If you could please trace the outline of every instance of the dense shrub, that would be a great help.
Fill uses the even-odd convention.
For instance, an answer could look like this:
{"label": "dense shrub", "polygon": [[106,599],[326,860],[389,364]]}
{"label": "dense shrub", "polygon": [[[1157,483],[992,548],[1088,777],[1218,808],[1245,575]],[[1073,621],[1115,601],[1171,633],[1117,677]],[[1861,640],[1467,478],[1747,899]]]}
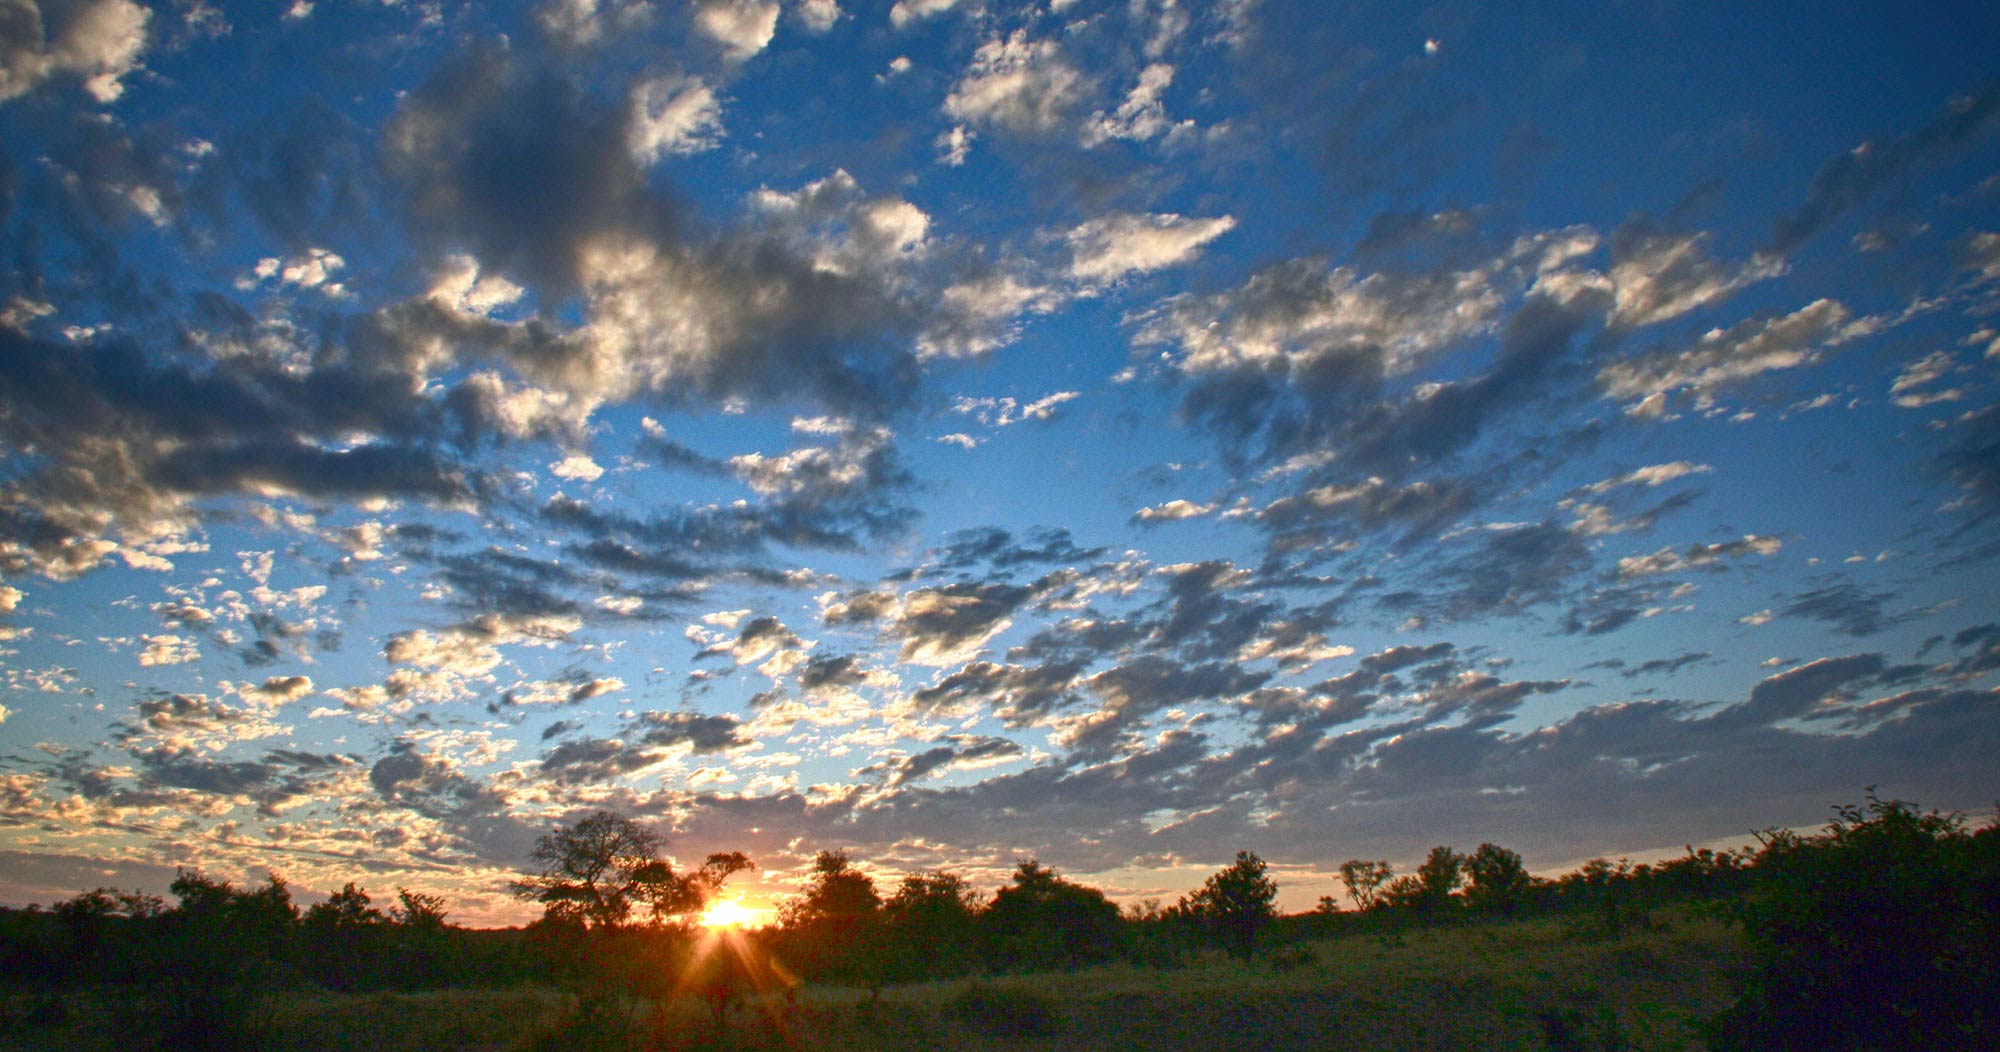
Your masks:
{"label": "dense shrub", "polygon": [[1969,832],[1959,816],[1920,812],[1906,802],[1878,800],[1871,794],[1865,807],[1841,807],[1836,820],[1818,835],[1768,832],[1752,864],[1753,885],[1732,912],[1744,925],[1757,965],[1739,1001],[1711,1023],[1710,1044],[1720,1052],[1759,1050],[1956,1050],[1980,1047],[2000,1030],[2000,891],[2000,826]]}

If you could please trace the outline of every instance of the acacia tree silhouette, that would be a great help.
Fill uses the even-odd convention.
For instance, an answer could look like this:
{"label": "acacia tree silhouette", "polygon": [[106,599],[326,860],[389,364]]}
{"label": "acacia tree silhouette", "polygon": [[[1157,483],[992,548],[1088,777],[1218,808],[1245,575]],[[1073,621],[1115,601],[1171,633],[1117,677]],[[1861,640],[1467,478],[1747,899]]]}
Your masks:
{"label": "acacia tree silhouette", "polygon": [[1339,868],[1340,876],[1349,897],[1357,910],[1366,911],[1377,905],[1382,887],[1392,879],[1393,871],[1391,864],[1384,860],[1372,861],[1353,859],[1342,863]]}
{"label": "acacia tree silhouette", "polygon": [[1248,958],[1254,951],[1258,934],[1275,916],[1276,884],[1266,874],[1266,863],[1254,853],[1239,850],[1233,864],[1210,876],[1202,887],[1191,894],[1184,903],[1190,913],[1205,920],[1220,937],[1231,955]]}
{"label": "acacia tree silhouette", "polygon": [[1463,868],[1468,879],[1464,893],[1468,907],[1476,910],[1504,914],[1513,914],[1533,883],[1521,857],[1518,853],[1491,843],[1482,843],[1474,852],[1463,859]]}
{"label": "acacia tree silhouette", "polygon": [[637,907],[645,906],[654,920],[697,912],[723,876],[750,863],[740,855],[723,856],[722,872],[713,881],[677,875],[659,855],[665,840],[632,820],[601,809],[539,838],[531,855],[540,871],[510,886],[515,896],[542,904],[552,918],[577,920],[592,929],[615,929],[625,924]]}

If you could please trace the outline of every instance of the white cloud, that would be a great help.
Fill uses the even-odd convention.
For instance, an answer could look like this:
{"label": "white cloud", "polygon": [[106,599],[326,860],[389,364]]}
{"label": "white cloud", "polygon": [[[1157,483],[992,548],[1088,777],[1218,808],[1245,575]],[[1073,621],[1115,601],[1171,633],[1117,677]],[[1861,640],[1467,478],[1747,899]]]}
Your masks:
{"label": "white cloud", "polygon": [[697,9],[694,25],[698,31],[720,45],[725,57],[733,61],[743,61],[762,51],[774,36],[780,5],[774,0],[708,0]]}
{"label": "white cloud", "polygon": [[516,303],[524,295],[525,289],[501,275],[482,275],[478,261],[470,255],[455,254],[445,258],[427,294],[430,298],[461,313],[488,317],[496,309]]}
{"label": "white cloud", "polygon": [[1615,303],[1611,319],[1614,325],[1634,327],[1656,324],[1721,301],[1748,284],[1784,274],[1787,268],[1781,259],[1759,256],[1739,268],[1728,266],[1706,255],[1706,234],[1672,235],[1655,232],[1623,233],[1613,241],[1614,262],[1609,273]]}
{"label": "white cloud", "polygon": [[584,47],[638,28],[651,19],[655,10],[649,0],[547,0],[533,12],[539,27],[554,40],[568,47]]}
{"label": "white cloud", "polygon": [[910,22],[931,17],[952,10],[961,0],[898,0],[891,9],[889,17],[893,27],[902,28]]}
{"label": "white cloud", "polygon": [[1081,396],[1078,391],[1057,391],[1024,405],[1011,397],[987,397],[977,398],[961,396],[955,398],[952,407],[954,412],[970,416],[987,426],[1004,427],[1027,421],[1047,420],[1053,417],[1058,406]]}
{"label": "white cloud", "polygon": [[16,98],[57,76],[81,76],[84,89],[97,102],[107,104],[116,101],[123,93],[122,78],[136,69],[145,47],[149,11],[130,0],[86,0],[82,3],[60,5],[65,14],[56,25],[36,0],[14,0],[6,5],[10,50],[0,56],[0,102]]}
{"label": "white cloud", "polygon": [[1018,30],[1005,40],[995,38],[979,47],[972,63],[945,101],[945,112],[957,120],[1000,127],[1016,132],[1046,134],[1059,128],[1087,91],[1088,81],[1068,62],[1057,42],[1029,40],[1025,30]]}
{"label": "white cloud", "polygon": [[1679,572],[1711,565],[1723,559],[1749,555],[1768,556],[1775,554],[1782,548],[1782,539],[1771,535],[1744,535],[1742,539],[1714,544],[1694,544],[1681,553],[1667,546],[1649,554],[1622,558],[1617,563],[1617,575],[1622,578],[1649,576]]}
{"label": "white cloud", "polygon": [[1137,521],[1148,522],[1177,521],[1205,516],[1214,512],[1220,506],[1215,503],[1196,503],[1183,499],[1173,499],[1162,504],[1141,509],[1133,516]]}
{"label": "white cloud", "polygon": [[313,692],[314,686],[311,677],[303,675],[269,677],[258,685],[244,684],[237,686],[237,693],[246,701],[268,709],[306,697]]}
{"label": "white cloud", "polygon": [[1689,475],[1708,473],[1713,470],[1712,466],[1685,461],[1645,466],[1615,477],[1597,482],[1585,487],[1588,492],[1601,493],[1614,488],[1629,485],[1643,485],[1651,488]]}
{"label": "white cloud", "polygon": [[829,31],[842,15],[838,0],[801,0],[795,11],[808,30],[821,33]]}
{"label": "white cloud", "polygon": [[1891,393],[1894,404],[1902,408],[1913,409],[1940,403],[1958,401],[1965,397],[1965,392],[1958,388],[1923,390],[1955,370],[1955,361],[1948,352],[1935,351],[1906,364],[1893,383]]}
{"label": "white cloud", "polygon": [[1665,397],[1684,390],[1694,393],[1698,409],[1708,407],[1721,387],[1761,373],[1794,368],[1814,361],[1820,349],[1844,341],[1850,331],[1848,310],[1835,300],[1821,299],[1783,317],[1746,320],[1726,330],[1711,330],[1685,350],[1643,355],[1612,363],[1599,371],[1598,379],[1608,397],[1634,403],[1641,415],[1649,415],[1648,405],[1663,411]]}
{"label": "white cloud", "polygon": [[605,473],[605,469],[596,463],[588,454],[574,453],[550,465],[550,469],[553,474],[562,478],[583,481],[595,481]]}
{"label": "white cloud", "polygon": [[1152,271],[1179,264],[1193,257],[1204,245],[1232,229],[1236,222],[1230,215],[1204,220],[1173,214],[1137,214],[1121,213],[1093,219],[1071,230],[1066,237],[1073,253],[1072,276],[1089,283],[1108,282],[1130,273]]}
{"label": "white cloud", "polygon": [[1093,114],[1083,133],[1084,145],[1093,146],[1111,139],[1147,140],[1161,136],[1173,126],[1165,111],[1160,95],[1171,85],[1175,72],[1174,67],[1165,63],[1155,63],[1142,70],[1138,81],[1115,112],[1109,114],[1099,111]]}
{"label": "white cloud", "polygon": [[936,144],[939,150],[939,162],[949,167],[958,167],[964,164],[968,156],[973,135],[964,125],[956,125],[938,136]]}
{"label": "white cloud", "polygon": [[641,164],[650,164],[664,156],[693,154],[715,147],[722,133],[722,106],[712,87],[696,76],[666,75],[635,83],[629,98],[628,149]]}
{"label": "white cloud", "polygon": [[310,248],[304,256],[287,258],[267,257],[258,260],[250,273],[237,279],[236,288],[247,291],[266,281],[276,280],[282,285],[317,290],[327,295],[337,297],[345,294],[346,290],[343,285],[332,280],[334,273],[345,267],[345,260],[334,252],[321,248]]}
{"label": "white cloud", "polygon": [[198,660],[201,656],[197,639],[164,633],[158,636],[148,635],[142,637],[145,646],[138,655],[138,662],[143,667],[151,667],[183,664]]}
{"label": "white cloud", "polygon": [[1012,342],[1018,335],[1018,319],[1025,314],[1049,313],[1067,300],[1065,293],[1011,273],[997,272],[946,287],[940,298],[941,316],[917,339],[918,354],[925,358],[961,358],[982,355]]}

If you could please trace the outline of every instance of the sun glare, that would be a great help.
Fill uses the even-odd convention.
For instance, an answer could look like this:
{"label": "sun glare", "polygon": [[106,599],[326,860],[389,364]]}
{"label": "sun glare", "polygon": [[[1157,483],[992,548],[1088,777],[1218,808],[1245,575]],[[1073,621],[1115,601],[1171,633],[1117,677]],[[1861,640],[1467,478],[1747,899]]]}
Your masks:
{"label": "sun glare", "polygon": [[707,907],[701,917],[702,926],[712,929],[731,928],[745,928],[753,925],[761,911],[746,906],[739,900],[718,900]]}

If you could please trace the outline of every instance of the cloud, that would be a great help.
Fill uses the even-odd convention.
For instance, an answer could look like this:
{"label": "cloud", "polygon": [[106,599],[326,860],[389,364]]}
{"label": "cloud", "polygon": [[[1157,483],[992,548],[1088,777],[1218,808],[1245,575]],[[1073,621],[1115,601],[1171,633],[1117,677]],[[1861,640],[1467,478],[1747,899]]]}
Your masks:
{"label": "cloud", "polygon": [[1080,281],[1096,284],[1115,281],[1129,274],[1147,272],[1174,266],[1191,259],[1204,245],[1232,229],[1236,221],[1228,215],[1204,220],[1173,214],[1136,214],[1123,213],[1098,217],[1074,228],[1066,236],[1073,257],[1069,273]]}
{"label": "cloud", "polygon": [[549,465],[550,473],[560,478],[583,482],[595,481],[604,474],[604,469],[587,454],[575,453]]}
{"label": "cloud", "polygon": [[1026,756],[1026,751],[1018,744],[1006,738],[983,736],[957,735],[948,739],[948,743],[936,746],[908,757],[890,767],[891,773],[886,786],[893,788],[957,770],[975,770],[1001,765]]}
{"label": "cloud", "polygon": [[917,665],[946,666],[965,662],[995,636],[1012,625],[1012,615],[1035,594],[1033,588],[994,582],[962,582],[935,587],[916,589],[901,596],[884,631],[901,642],[899,660]]}
{"label": "cloud", "polygon": [[944,112],[956,120],[998,128],[1021,134],[1048,135],[1062,128],[1091,86],[1082,73],[1071,63],[1056,40],[1030,40],[1026,29],[1018,29],[1004,40],[996,37],[981,45],[944,102]]}
{"label": "cloud", "polygon": [[628,33],[641,28],[655,15],[651,0],[545,0],[531,12],[539,29],[562,47],[579,48],[595,45],[610,35]]}
{"label": "cloud", "polygon": [[1569,529],[1547,523],[1496,526],[1479,532],[1468,547],[1449,558],[1436,572],[1436,585],[1423,591],[1393,593],[1382,597],[1381,602],[1392,609],[1410,608],[1441,620],[1460,620],[1521,613],[1535,606],[1562,598],[1573,580],[1592,566],[1588,549]]}
{"label": "cloud", "polygon": [[1109,114],[1101,110],[1094,112],[1083,132],[1082,141],[1085,146],[1095,146],[1112,139],[1145,141],[1156,138],[1178,128],[1167,115],[1160,97],[1171,84],[1175,74],[1174,66],[1161,61],[1145,66],[1131,90],[1115,111]]}
{"label": "cloud", "polygon": [[1621,487],[1637,485],[1648,487],[1656,487],[1668,482],[1698,474],[1705,474],[1713,471],[1712,466],[1685,461],[1675,461],[1667,463],[1644,466],[1623,474],[1588,485],[1584,488],[1585,492],[1597,494]]}
{"label": "cloud", "polygon": [[492,670],[502,661],[499,647],[526,644],[550,645],[566,639],[581,627],[581,619],[574,615],[514,615],[488,612],[436,632],[426,629],[415,629],[393,634],[384,646],[383,655],[392,665],[405,665],[463,676],[479,675]]}
{"label": "cloud", "polygon": [[897,0],[890,10],[889,16],[892,25],[900,29],[912,22],[929,18],[950,11],[959,4],[961,0]]}
{"label": "cloud", "polygon": [[31,565],[48,572],[75,574],[120,547],[106,533],[135,545],[183,534],[196,520],[195,501],[206,496],[408,497],[445,503],[471,500],[477,484],[460,465],[416,439],[438,421],[438,413],[401,379],[339,365],[301,374],[274,362],[237,358],[200,368],[178,361],[156,362],[128,342],[57,345],[0,328],[0,402],[11,409],[0,421],[0,438],[13,448],[35,447],[50,451],[43,464],[6,484],[23,510],[0,511],[0,535]]}
{"label": "cloud", "polygon": [[744,61],[762,51],[773,38],[781,6],[774,0],[703,0],[696,8],[694,22],[696,30],[716,43],[727,59],[733,62]]}
{"label": "cloud", "polygon": [[314,691],[313,679],[305,675],[267,677],[261,684],[242,686],[239,692],[245,701],[267,708],[272,708],[304,698]]}
{"label": "cloud", "polygon": [[[629,150],[633,135],[650,136],[633,107],[610,107],[502,44],[468,48],[406,99],[385,133],[385,155],[404,191],[411,236],[445,254],[465,254],[550,304],[578,297],[580,322],[572,327],[492,323],[415,300],[380,311],[362,327],[380,353],[421,361],[428,348],[457,347],[461,356],[490,355],[534,386],[594,403],[648,394],[670,404],[716,405],[737,397],[758,402],[804,395],[847,415],[880,417],[906,403],[917,375],[908,333],[923,301],[881,269],[834,271],[820,267],[790,231],[744,229],[693,239],[678,201],[653,183]],[[864,201],[848,229],[866,228],[870,205]]]}
{"label": "cloud", "polygon": [[809,31],[820,33],[828,32],[842,15],[838,0],[802,0],[794,10]]}
{"label": "cloud", "polygon": [[1271,533],[1273,549],[1282,551],[1305,547],[1358,532],[1401,529],[1403,545],[1437,533],[1477,505],[1480,493],[1472,484],[1456,479],[1425,480],[1398,487],[1375,475],[1356,483],[1318,486],[1279,498],[1252,513],[1252,519]]}
{"label": "cloud", "polygon": [[1783,615],[1809,618],[1827,624],[1842,634],[1856,638],[1870,637],[1905,618],[1886,613],[1885,606],[1892,596],[1868,591],[1851,584],[1839,583],[1803,592],[1778,611]]}
{"label": "cloud", "polygon": [[1777,219],[1765,251],[1775,254],[1789,254],[1871,196],[1876,190],[1909,172],[1934,165],[1952,156],[1963,144],[1992,127],[2000,115],[2000,86],[1988,87],[1977,95],[1953,99],[1937,117],[1915,130],[1885,142],[1868,141],[1827,161],[1813,177],[1804,200],[1795,210]]}
{"label": "cloud", "polygon": [[1611,246],[1612,264],[1608,274],[1613,291],[1613,308],[1609,320],[1614,326],[1635,327],[1657,324],[1718,303],[1746,285],[1783,274],[1784,264],[1774,259],[1760,257],[1741,267],[1730,267],[1711,258],[1705,253],[1706,234],[1673,234],[1643,223],[1632,223],[1614,232]]}
{"label": "cloud", "polygon": [[150,11],[130,0],[85,0],[44,5],[36,0],[17,0],[0,15],[0,103],[19,97],[57,77],[79,77],[85,92],[101,105],[117,101],[123,92],[122,78],[135,70],[146,47]]}
{"label": "cloud", "polygon": [[143,636],[144,647],[137,656],[138,663],[143,667],[183,664],[199,660],[201,656],[198,641],[194,638],[168,634]]}
{"label": "cloud", "polygon": [[1204,517],[1216,511],[1219,505],[1215,503],[1197,503],[1182,499],[1174,499],[1158,505],[1143,508],[1133,514],[1133,521],[1146,524]]}
{"label": "cloud", "polygon": [[1078,391],[1058,391],[1024,404],[1011,397],[981,397],[959,396],[953,399],[951,411],[969,416],[988,427],[1005,427],[1024,422],[1049,420],[1056,416],[1058,407],[1082,396]]}
{"label": "cloud", "polygon": [[1077,662],[1054,662],[1022,666],[973,661],[910,694],[908,703],[916,712],[955,715],[992,712],[1015,726],[1037,723],[1049,713],[1072,702],[1083,666]]}
{"label": "cloud", "polygon": [[1629,402],[1631,410],[1648,416],[1655,411],[1650,408],[1683,391],[1693,394],[1696,408],[1707,408],[1724,387],[1762,373],[1799,367],[1814,362],[1822,349],[1841,343],[1850,314],[1841,303],[1822,298],[1786,316],[1748,319],[1726,329],[1711,330],[1688,348],[1649,352],[1616,361],[1599,369],[1598,380],[1606,396]]}
{"label": "cloud", "polygon": [[1140,728],[1145,717],[1163,709],[1203,702],[1222,702],[1264,685],[1270,673],[1246,671],[1232,664],[1216,663],[1189,666],[1158,656],[1144,656],[1088,677],[1082,685],[1101,700],[1099,708],[1072,721],[1058,721],[1056,737],[1061,744],[1088,753],[1102,753]]}
{"label": "cloud", "polygon": [[664,157],[697,153],[717,146],[722,132],[722,104],[712,87],[699,78],[685,75],[664,75],[635,83],[629,96],[627,147],[639,165],[651,164]]}
{"label": "cloud", "polygon": [[1680,553],[1669,547],[1649,554],[1620,558],[1615,571],[1620,578],[1633,578],[1683,572],[1692,569],[1713,567],[1725,560],[1751,555],[1771,556],[1783,547],[1782,539],[1769,535],[1746,535],[1737,540],[1707,544],[1695,543]]}

